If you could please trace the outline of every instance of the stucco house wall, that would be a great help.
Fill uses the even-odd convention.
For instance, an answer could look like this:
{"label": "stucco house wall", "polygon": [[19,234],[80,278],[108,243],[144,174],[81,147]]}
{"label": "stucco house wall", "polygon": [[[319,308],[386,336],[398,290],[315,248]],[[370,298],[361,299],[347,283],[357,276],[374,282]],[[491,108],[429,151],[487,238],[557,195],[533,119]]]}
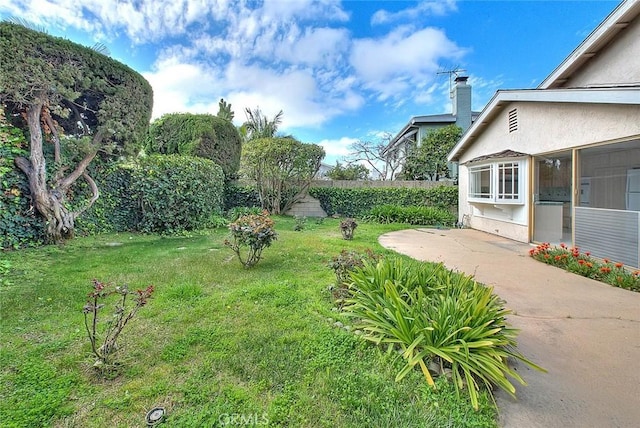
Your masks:
{"label": "stucco house wall", "polygon": [[640,80],[640,43],[636,42],[640,39],[640,20],[636,19],[603,51],[596,55],[571,77],[563,86],[568,87],[590,87],[617,84],[638,84]]}
{"label": "stucco house wall", "polygon": [[[640,105],[624,105],[516,102],[506,104],[501,111],[460,158],[459,192],[460,196],[460,216],[470,227],[510,238],[522,242],[530,242],[529,215],[533,198],[531,191],[531,158],[525,161],[522,177],[523,190],[527,195],[522,204],[500,204],[468,201],[469,187],[468,161],[507,149],[528,154],[533,156],[561,150],[586,146],[597,143],[636,138],[640,135]],[[517,109],[518,129],[509,133],[509,120],[508,115],[513,109]]]}

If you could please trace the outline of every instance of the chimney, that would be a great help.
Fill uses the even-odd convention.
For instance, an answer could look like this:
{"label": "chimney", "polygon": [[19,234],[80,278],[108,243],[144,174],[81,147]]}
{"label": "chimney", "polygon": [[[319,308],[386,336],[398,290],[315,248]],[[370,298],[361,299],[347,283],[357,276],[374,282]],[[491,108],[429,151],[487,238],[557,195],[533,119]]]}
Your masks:
{"label": "chimney", "polygon": [[468,76],[457,76],[455,79],[455,86],[453,90],[453,100],[452,113],[456,118],[456,125],[462,128],[463,132],[467,130],[471,125],[471,121],[472,117],[471,112],[471,86],[467,85]]}

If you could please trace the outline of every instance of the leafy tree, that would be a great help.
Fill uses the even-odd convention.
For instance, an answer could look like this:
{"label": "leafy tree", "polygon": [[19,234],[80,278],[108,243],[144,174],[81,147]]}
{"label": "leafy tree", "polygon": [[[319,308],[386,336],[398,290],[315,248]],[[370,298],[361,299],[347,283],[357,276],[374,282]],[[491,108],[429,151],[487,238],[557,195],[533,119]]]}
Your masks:
{"label": "leafy tree", "polygon": [[326,174],[329,179],[336,180],[366,180],[369,174],[369,170],[365,166],[361,164],[352,164],[343,166],[340,162],[336,162],[336,166],[334,167]]}
{"label": "leafy tree", "polygon": [[207,114],[173,113],[164,115],[152,123],[149,129],[150,140],[148,149],[149,153],[191,155],[209,159],[221,166],[227,179],[235,177],[240,166],[241,148],[242,143],[240,135],[235,127],[229,120]]}
{"label": "leafy tree", "polygon": [[232,121],[235,115],[233,111],[231,109],[231,104],[228,104],[222,97],[219,102],[219,110],[217,114],[217,117],[227,120],[230,122]]}
{"label": "leafy tree", "polygon": [[446,127],[430,130],[418,146],[414,145],[409,148],[406,158],[402,173],[402,177],[407,180],[426,180],[437,181],[442,178],[449,177],[449,170],[447,164],[447,155],[452,149],[462,136],[462,129],[455,125],[448,125]]}
{"label": "leafy tree", "polygon": [[400,160],[395,156],[390,156],[384,151],[392,135],[386,133],[378,142],[370,141],[357,141],[350,146],[350,152],[346,159],[350,164],[354,164],[362,162],[366,163],[380,180],[393,180],[400,166]]}
{"label": "leafy tree", "polygon": [[243,170],[248,178],[255,180],[262,207],[273,214],[279,214],[286,211],[298,200],[304,195],[319,168],[325,153],[322,147],[314,144],[305,144],[291,137],[276,137],[251,140],[243,147],[242,160]]}
{"label": "leafy tree", "polygon": [[[29,135],[29,157],[16,157],[15,164],[28,178],[32,204],[46,222],[48,240],[58,242],[73,237],[76,219],[99,198],[99,189],[86,169],[101,151],[106,155],[132,153],[139,148],[147,131],[152,107],[152,88],[140,74],[92,49],[9,22],[1,22],[0,27],[0,101],[6,105],[7,112]],[[69,200],[77,180],[82,177],[91,189],[91,198],[86,201]],[[48,156],[52,151],[53,163]]]}
{"label": "leafy tree", "polygon": [[275,137],[279,126],[282,121],[283,111],[281,110],[276,114],[272,120],[269,120],[262,112],[259,107],[253,110],[246,108],[245,111],[247,117],[247,121],[242,126],[241,132],[243,135],[246,141],[262,138],[270,138]]}

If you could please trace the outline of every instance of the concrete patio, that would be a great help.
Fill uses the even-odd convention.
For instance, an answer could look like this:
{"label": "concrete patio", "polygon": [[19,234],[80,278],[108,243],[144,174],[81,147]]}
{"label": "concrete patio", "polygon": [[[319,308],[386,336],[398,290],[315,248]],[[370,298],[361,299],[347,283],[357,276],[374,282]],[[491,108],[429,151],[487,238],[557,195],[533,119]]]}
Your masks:
{"label": "concrete patio", "polygon": [[506,301],[506,306],[515,313],[508,318],[510,323],[521,330],[518,337],[519,349],[526,357],[547,369],[549,373],[541,373],[519,363],[515,366],[528,385],[515,384],[518,398],[514,400],[501,391],[496,394],[500,413],[500,425],[507,428],[560,427],[640,427],[640,294],[617,288],[567,272],[534,260],[528,255],[529,245],[470,229],[412,229],[384,234],[378,241],[385,247],[419,260],[442,262],[449,268],[474,275],[478,281],[494,287],[494,292]]}

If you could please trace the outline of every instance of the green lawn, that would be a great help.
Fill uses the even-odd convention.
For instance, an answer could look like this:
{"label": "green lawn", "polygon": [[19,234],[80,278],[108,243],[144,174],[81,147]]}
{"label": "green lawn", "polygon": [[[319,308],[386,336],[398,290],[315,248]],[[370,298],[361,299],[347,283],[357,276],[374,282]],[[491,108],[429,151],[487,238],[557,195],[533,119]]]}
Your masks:
{"label": "green lawn", "polygon": [[[51,247],[1,254],[11,264],[10,272],[0,283],[0,426],[5,427],[143,427],[146,412],[157,405],[167,410],[166,427],[191,427],[244,425],[306,427],[495,427],[496,411],[487,395],[482,393],[480,411],[474,412],[465,395],[458,397],[452,387],[439,380],[437,392],[428,388],[419,369],[398,383],[393,380],[404,363],[395,353],[388,354],[347,331],[333,326],[335,321],[350,324],[334,307],[328,287],[335,279],[327,263],[343,249],[386,251],[377,244],[378,235],[404,227],[400,225],[359,224],[353,242],[341,239],[338,220],[328,219],[319,225],[310,220],[303,231],[294,231],[294,219],[276,217],[277,242],[263,253],[264,259],[252,269],[246,271],[223,244],[227,229],[173,238],[124,234],[79,238],[62,247]],[[124,331],[120,341],[122,367],[116,379],[104,379],[96,375],[83,322],[82,309],[93,279],[127,285],[135,289],[155,284],[156,294]]]}

